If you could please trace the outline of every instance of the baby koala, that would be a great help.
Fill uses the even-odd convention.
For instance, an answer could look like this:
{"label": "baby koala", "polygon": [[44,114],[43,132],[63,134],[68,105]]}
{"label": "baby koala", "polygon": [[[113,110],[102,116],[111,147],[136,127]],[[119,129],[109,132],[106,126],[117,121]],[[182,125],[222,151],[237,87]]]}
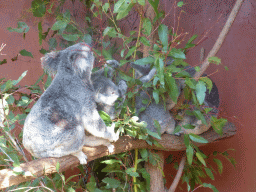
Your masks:
{"label": "baby koala", "polygon": [[[121,110],[120,106],[121,107],[125,100],[125,94],[127,90],[128,87],[125,80],[120,80],[117,86],[113,81],[113,77],[114,69],[119,67],[119,63],[115,60],[108,60],[103,68],[93,73],[91,77],[96,94],[96,95],[101,94],[98,96],[98,100],[96,100],[97,106],[97,110],[106,112],[110,117],[112,120],[119,115],[119,114]],[[109,104],[108,101],[112,101]]]}
{"label": "baby koala", "polygon": [[45,55],[42,59],[42,67],[51,74],[57,73],[51,84],[32,108],[25,121],[23,135],[23,145],[32,155],[38,158],[49,157],[60,157],[71,154],[75,156],[79,159],[81,164],[87,164],[87,156],[81,151],[84,145],[94,146],[103,145],[107,146],[111,153],[114,147],[110,142],[119,140],[119,132],[114,133],[115,123],[108,128],[101,118],[97,110],[96,101],[112,105],[114,101],[111,96],[109,99],[99,93],[96,94],[91,79],[91,73],[94,62],[94,57],[90,47],[84,43],[79,43],[58,52],[52,52]]}

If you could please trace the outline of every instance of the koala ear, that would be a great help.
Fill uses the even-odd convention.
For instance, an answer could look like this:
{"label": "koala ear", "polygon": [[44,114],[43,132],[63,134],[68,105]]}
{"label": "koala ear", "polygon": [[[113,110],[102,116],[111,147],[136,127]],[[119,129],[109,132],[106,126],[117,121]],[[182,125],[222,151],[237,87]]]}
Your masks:
{"label": "koala ear", "polygon": [[57,73],[60,52],[53,51],[49,53],[48,53],[43,57],[41,59],[41,63],[42,67],[48,74],[53,75]]}

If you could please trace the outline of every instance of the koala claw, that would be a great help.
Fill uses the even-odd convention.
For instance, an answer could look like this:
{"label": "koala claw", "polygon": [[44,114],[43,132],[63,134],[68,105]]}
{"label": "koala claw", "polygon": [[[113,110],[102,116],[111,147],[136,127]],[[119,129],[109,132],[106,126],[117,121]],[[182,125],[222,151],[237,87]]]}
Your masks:
{"label": "koala claw", "polygon": [[179,132],[174,134],[176,136],[182,136],[180,135],[185,132],[182,131]]}
{"label": "koala claw", "polygon": [[77,157],[79,160],[81,165],[82,164],[87,164],[87,157],[81,150],[80,152],[74,153],[72,153],[72,155]]}
{"label": "koala claw", "polygon": [[114,145],[111,144],[107,146],[108,148],[109,153],[113,153],[114,151]]}
{"label": "koala claw", "polygon": [[119,139],[119,135],[120,131],[118,130],[115,134],[114,128],[115,130],[115,125],[114,122],[111,126],[107,127],[108,131],[109,135],[110,133],[110,139],[109,137],[110,142],[114,142],[118,140]]}

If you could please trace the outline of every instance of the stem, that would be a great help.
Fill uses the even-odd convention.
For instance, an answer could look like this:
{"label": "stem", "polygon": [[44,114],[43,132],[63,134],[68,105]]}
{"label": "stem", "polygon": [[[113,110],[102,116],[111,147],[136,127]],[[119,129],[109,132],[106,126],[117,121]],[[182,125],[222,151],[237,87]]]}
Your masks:
{"label": "stem", "polygon": [[197,82],[199,79],[209,66],[210,64],[208,60],[211,57],[215,56],[219,50],[223,42],[231,27],[241,6],[243,2],[243,0],[237,0],[235,5],[232,10],[219,36],[212,49],[209,53],[205,60],[204,61],[199,72],[196,72],[195,76],[194,77]]}
{"label": "stem", "polygon": [[[243,0],[237,0],[237,1],[231,12],[228,19],[227,19],[226,23],[223,28],[218,38],[213,47],[207,56],[202,65],[200,71],[195,73],[194,77],[197,82],[199,79],[209,66],[209,60],[208,62],[209,57],[212,57],[216,55],[220,48],[231,26],[242,4]],[[172,109],[172,111],[178,110],[180,106],[184,103],[185,98],[184,93],[184,91],[183,90],[178,99],[178,100],[177,104]]]}
{"label": "stem", "polygon": [[175,192],[175,191],[177,187],[179,182],[182,175],[183,170],[185,165],[186,159],[186,154],[184,154],[182,158],[180,163],[179,168],[172,184],[168,192]]}
{"label": "stem", "polygon": [[[134,172],[138,171],[137,170],[138,155],[138,149],[135,149],[135,157],[134,168]],[[137,184],[135,184],[136,182],[136,177],[133,177],[134,188],[134,192],[137,192]]]}

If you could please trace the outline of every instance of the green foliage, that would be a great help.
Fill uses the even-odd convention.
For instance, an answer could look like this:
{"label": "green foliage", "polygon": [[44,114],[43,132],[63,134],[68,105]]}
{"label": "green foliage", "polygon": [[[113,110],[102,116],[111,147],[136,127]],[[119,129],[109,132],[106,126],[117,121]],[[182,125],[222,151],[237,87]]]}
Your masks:
{"label": "green foliage", "polygon": [[[171,29],[162,22],[165,17],[165,13],[159,10],[159,0],[148,0],[157,15],[153,21],[141,15],[138,30],[125,33],[121,30],[120,22],[132,15],[135,11],[142,10],[146,0],[133,1],[129,0],[122,0],[104,3],[99,0],[86,1],[80,0],[86,13],[84,25],[80,25],[74,16],[63,5],[67,0],[52,2],[48,0],[33,0],[31,4],[31,11],[35,17],[40,17],[37,27],[40,46],[45,45],[44,41],[48,43],[48,48],[41,47],[40,53],[45,54],[51,50],[55,50],[60,47],[64,48],[81,41],[89,44],[93,43],[97,49],[93,49],[97,60],[110,59],[121,56],[120,66],[132,61],[137,65],[145,65],[149,64],[157,69],[155,76],[147,83],[142,84],[140,80],[134,78],[134,71],[124,72],[123,69],[118,71],[121,77],[126,80],[129,87],[125,103],[121,108],[120,116],[114,120],[115,124],[121,135],[128,135],[134,138],[145,140],[148,144],[162,147],[155,139],[161,139],[159,122],[155,120],[154,124],[157,129],[157,133],[150,131],[145,122],[139,121],[138,114],[147,109],[145,107],[136,112],[134,105],[135,97],[139,92],[138,85],[143,89],[152,88],[151,99],[141,101],[148,106],[153,100],[157,103],[164,103],[168,97],[177,104],[180,91],[177,79],[183,79],[185,83],[184,93],[186,98],[191,103],[182,106],[188,115],[193,115],[207,125],[205,115],[210,113],[212,109],[203,107],[207,88],[211,91],[213,85],[211,80],[207,77],[201,77],[197,83],[184,68],[189,65],[185,62],[187,50],[196,46],[197,35],[192,35],[188,41],[184,43],[184,33],[178,34],[179,29]],[[97,192],[107,192],[114,188],[118,191],[132,191],[133,185],[135,191],[150,191],[150,176],[144,167],[145,161],[157,166],[161,158],[147,149],[140,150],[113,155],[95,160],[89,173],[87,168],[79,166],[80,174],[65,178],[65,174],[61,173],[58,163],[56,167],[57,173],[39,178],[32,181],[8,188],[7,190],[16,189],[20,187],[32,191],[46,191],[50,189],[54,191],[75,191],[79,189]],[[26,70],[17,80],[0,79],[0,102],[4,105],[2,126],[0,133],[5,133],[0,136],[0,165],[14,169],[16,174],[25,174],[17,169],[21,163],[26,162],[26,157],[20,145],[22,133],[14,140],[11,131],[16,127],[22,125],[32,106],[51,83],[52,78],[44,73],[34,85],[22,87],[16,86],[26,74]],[[235,166],[235,162],[226,151],[222,153],[216,152],[212,155],[207,156],[196,147],[194,143],[208,143],[206,139],[194,134],[185,134],[184,138],[187,160],[182,180],[187,183],[188,192],[195,189],[196,185],[218,191],[213,185],[201,182],[201,178],[209,177],[214,180],[215,169],[208,163],[210,157],[214,156],[213,160],[219,173],[223,173],[223,164],[216,156],[223,156]],[[222,128],[228,120],[211,117],[211,125],[218,134],[222,134]],[[143,57],[140,46],[151,47],[150,36],[157,32],[158,37],[147,57]],[[11,32],[23,33],[23,38],[30,29],[25,22],[18,22],[18,28],[7,28]],[[56,19],[53,25],[44,31],[45,13],[50,13]],[[112,123],[110,116],[101,110],[99,114],[107,125]],[[193,125],[187,124],[182,127],[176,126],[174,133],[178,133],[183,129],[194,129]],[[207,60],[218,65],[222,62],[220,58],[212,57]],[[34,57],[31,53],[24,49],[19,52],[23,56]],[[178,1],[176,7],[184,7],[184,1]],[[167,66],[169,56],[174,59],[172,65]],[[6,59],[0,61],[0,65],[7,63]],[[22,92],[21,89],[28,89],[29,94]],[[172,155],[167,162],[174,162]],[[200,72],[200,67],[196,66],[195,70]],[[176,120],[182,119],[177,115]],[[90,179],[84,179],[89,175]],[[179,46],[183,43],[184,47]]]}

